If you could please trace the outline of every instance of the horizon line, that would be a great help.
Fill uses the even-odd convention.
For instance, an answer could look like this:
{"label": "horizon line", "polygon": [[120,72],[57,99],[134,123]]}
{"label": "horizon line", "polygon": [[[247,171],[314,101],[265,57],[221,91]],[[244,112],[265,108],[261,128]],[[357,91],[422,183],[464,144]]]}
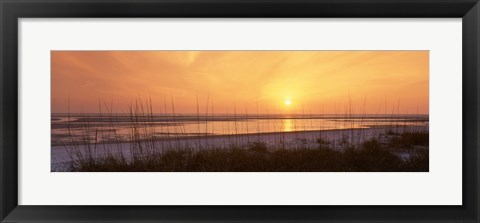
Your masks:
{"label": "horizon line", "polygon": [[[235,115],[239,116],[252,115],[298,115],[302,116],[313,115],[366,115],[391,115],[389,116],[396,115],[429,115],[429,113],[385,113],[349,113],[351,114],[345,113],[248,113],[244,113],[240,112],[238,113],[213,113],[215,115]],[[111,115],[109,114],[122,115],[132,115],[131,113],[127,112],[104,113],[100,112],[69,112],[71,113],[65,112],[51,112],[52,115],[69,115],[67,114],[73,115],[92,114]],[[207,114],[203,113],[197,114],[199,113],[151,113],[148,112],[144,113],[135,113],[135,115],[183,115],[206,116],[211,116],[212,112]]]}

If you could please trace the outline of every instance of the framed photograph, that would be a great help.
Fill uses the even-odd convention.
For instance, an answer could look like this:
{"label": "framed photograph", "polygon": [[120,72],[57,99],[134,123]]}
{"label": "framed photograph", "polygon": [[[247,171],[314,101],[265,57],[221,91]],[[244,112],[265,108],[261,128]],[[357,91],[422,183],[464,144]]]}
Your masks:
{"label": "framed photograph", "polygon": [[60,1],[1,1],[1,151],[0,222],[182,222],[186,221],[257,222],[291,221],[296,222],[370,222],[479,222],[479,103],[479,5],[477,0],[455,1],[414,0],[406,2],[386,0],[373,1],[207,1],[129,1],[64,0]]}

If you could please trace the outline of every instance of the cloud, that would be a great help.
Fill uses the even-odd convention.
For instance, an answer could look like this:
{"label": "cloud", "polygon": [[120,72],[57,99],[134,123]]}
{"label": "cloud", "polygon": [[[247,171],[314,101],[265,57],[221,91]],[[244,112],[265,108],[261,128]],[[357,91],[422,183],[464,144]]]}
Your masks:
{"label": "cloud", "polygon": [[[293,102],[303,103],[313,111],[320,111],[319,104],[343,104],[349,93],[354,103],[362,104],[365,97],[370,101],[378,101],[382,98],[404,101],[405,110],[412,110],[412,104],[420,103],[425,109],[421,112],[428,112],[428,51],[52,51],[52,111],[64,113],[66,100],[71,96],[73,109],[86,109],[91,112],[96,112],[99,98],[113,99],[121,107],[127,107],[132,99],[138,96],[151,97],[155,101],[163,101],[164,96],[172,94],[180,113],[196,111],[196,96],[206,100],[207,96],[213,99],[220,111],[228,110],[234,103],[247,106],[250,111],[259,100],[264,108],[278,106],[287,97],[292,98]],[[377,111],[379,106],[374,103],[367,108],[367,112]]]}

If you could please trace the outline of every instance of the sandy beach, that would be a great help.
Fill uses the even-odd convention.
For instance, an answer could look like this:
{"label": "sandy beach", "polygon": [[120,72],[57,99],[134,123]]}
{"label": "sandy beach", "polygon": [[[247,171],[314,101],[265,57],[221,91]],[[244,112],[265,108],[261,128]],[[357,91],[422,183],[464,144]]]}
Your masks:
{"label": "sandy beach", "polygon": [[[380,140],[388,138],[387,132],[397,132],[410,131],[415,128],[419,131],[419,127],[409,126],[404,127],[382,126],[363,129],[350,129],[334,130],[312,131],[304,131],[273,133],[249,134],[232,135],[185,137],[166,140],[157,140],[149,143],[153,143],[158,150],[162,150],[170,148],[184,148],[195,149],[218,148],[227,148],[233,145],[244,146],[254,142],[264,142],[269,148],[281,148],[294,149],[302,147],[305,148],[315,148],[318,146],[317,139],[321,138],[330,142],[333,148],[341,148],[347,144],[358,144],[375,137],[379,138]],[[123,154],[127,159],[131,157],[130,150],[133,146],[132,143],[108,143],[104,144],[97,144],[69,146],[52,146],[51,153],[51,167],[52,171],[64,171],[68,163],[72,161],[72,157],[69,154],[74,151],[84,153],[90,149],[96,157],[103,157],[107,154]],[[428,131],[428,126],[420,127],[422,131]]]}

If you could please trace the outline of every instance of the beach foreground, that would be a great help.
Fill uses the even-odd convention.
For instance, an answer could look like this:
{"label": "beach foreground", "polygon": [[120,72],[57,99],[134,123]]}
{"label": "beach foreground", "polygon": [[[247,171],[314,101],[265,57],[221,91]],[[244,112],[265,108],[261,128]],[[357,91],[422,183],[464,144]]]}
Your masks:
{"label": "beach foreground", "polygon": [[127,172],[131,171],[140,172],[146,171],[161,172],[171,171],[184,172],[223,172],[295,172],[299,171],[328,172],[378,172],[393,171],[397,172],[412,171],[428,171],[428,126],[419,127],[409,126],[398,127],[392,126],[386,126],[363,129],[351,129],[320,131],[310,131],[214,136],[187,137],[165,140],[145,140],[126,143],[93,144],[60,146],[53,146],[51,152],[52,159],[51,166],[52,171],[82,171],[91,172],[96,171],[105,172],[116,171]]}

